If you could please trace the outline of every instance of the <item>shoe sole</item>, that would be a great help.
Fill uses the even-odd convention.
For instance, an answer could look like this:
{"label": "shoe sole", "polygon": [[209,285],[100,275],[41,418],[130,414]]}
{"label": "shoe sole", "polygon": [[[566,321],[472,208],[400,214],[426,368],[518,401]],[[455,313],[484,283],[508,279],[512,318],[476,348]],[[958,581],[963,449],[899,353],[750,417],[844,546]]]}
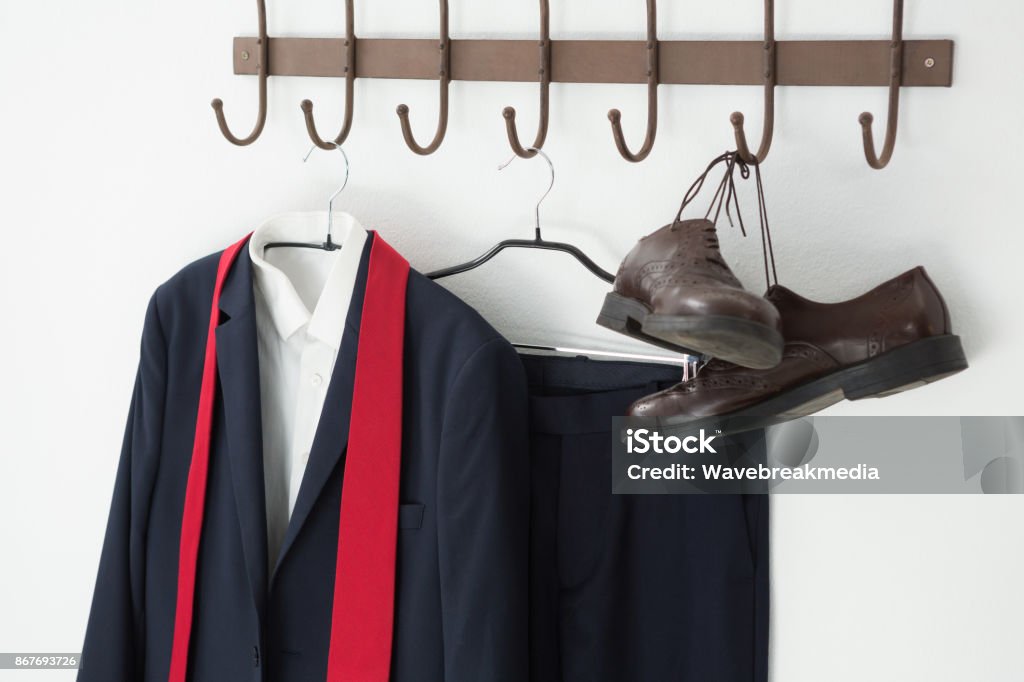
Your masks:
{"label": "shoe sole", "polygon": [[964,370],[968,365],[959,336],[943,335],[919,340],[798,386],[756,405],[723,415],[693,419],[683,416],[655,417],[658,427],[667,433],[703,428],[713,428],[729,433],[758,429],[813,414],[844,399],[855,400],[886,397],[938,381]]}
{"label": "shoe sole", "polygon": [[748,320],[731,316],[711,315],[680,316],[655,314],[644,304],[639,301],[611,292],[607,295],[596,323],[612,330],[665,349],[692,355],[707,355],[748,368],[767,369],[774,367],[782,360],[783,338],[780,332],[772,327]]}

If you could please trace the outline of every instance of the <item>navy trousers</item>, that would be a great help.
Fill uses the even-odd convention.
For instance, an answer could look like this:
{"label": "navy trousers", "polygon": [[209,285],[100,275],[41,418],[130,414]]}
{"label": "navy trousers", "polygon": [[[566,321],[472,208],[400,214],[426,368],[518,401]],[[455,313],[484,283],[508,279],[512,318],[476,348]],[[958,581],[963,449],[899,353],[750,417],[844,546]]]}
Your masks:
{"label": "navy trousers", "polygon": [[623,414],[631,401],[679,381],[680,369],[662,365],[523,355],[531,401],[531,559],[530,594],[531,682],[766,682],[768,654],[768,497],[763,495],[612,495],[611,490],[611,417]]}

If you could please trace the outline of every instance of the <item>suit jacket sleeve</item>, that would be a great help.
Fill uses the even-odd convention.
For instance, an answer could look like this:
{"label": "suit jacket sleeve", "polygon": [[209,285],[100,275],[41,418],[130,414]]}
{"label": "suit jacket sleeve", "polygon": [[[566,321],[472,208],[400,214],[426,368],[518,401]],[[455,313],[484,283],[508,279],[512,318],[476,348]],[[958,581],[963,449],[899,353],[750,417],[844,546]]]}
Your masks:
{"label": "suit jacket sleeve", "polygon": [[459,371],[447,402],[441,446],[437,506],[445,671],[446,682],[520,682],[528,677],[527,600],[528,570],[529,463],[526,384],[522,364],[513,348],[504,339],[495,339],[480,346]]}
{"label": "suit jacket sleeve", "polygon": [[144,661],[142,654],[146,519],[162,431],[162,419],[165,394],[166,356],[165,345],[154,294],[147,311],[138,369],[115,481],[113,494],[81,659],[78,681],[141,680]]}

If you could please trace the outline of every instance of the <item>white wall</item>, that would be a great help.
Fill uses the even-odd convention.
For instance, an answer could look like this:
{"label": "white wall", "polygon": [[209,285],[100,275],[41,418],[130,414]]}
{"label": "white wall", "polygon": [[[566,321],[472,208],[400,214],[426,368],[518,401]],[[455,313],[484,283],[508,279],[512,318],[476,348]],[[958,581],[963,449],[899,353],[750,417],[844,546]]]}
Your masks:
{"label": "white wall", "polygon": [[[80,648],[135,366],[145,304],[153,288],[190,260],[221,248],[276,212],[320,208],[342,171],[336,155],[321,151],[303,166],[308,144],[297,103],[313,97],[323,129],[335,127],[341,108],[341,80],[271,79],[270,118],[262,140],[241,150],[222,140],[207,101],[223,96],[232,126],[247,131],[255,111],[256,79],[231,75],[231,37],[256,32],[253,2],[238,0],[35,2],[0,1],[0,203],[2,214],[0,377],[0,651],[75,651]],[[1020,40],[1024,3],[909,0],[906,37],[952,37],[957,41],[954,88],[905,90],[895,159],[883,173],[869,170],[862,156],[857,115],[867,108],[884,121],[884,88],[778,88],[776,140],[765,171],[782,283],[823,301],[852,296],[920,262],[944,291],[973,366],[957,378],[883,401],[836,406],[832,414],[1022,414],[1021,379],[1021,205]],[[774,498],[773,503],[773,679],[786,682],[883,680],[1020,681],[1024,550],[1020,499],[893,497]],[[416,158],[403,145],[393,107],[407,101],[421,140],[434,131],[437,89],[431,82],[359,81],[350,153],[353,175],[342,205],[400,247],[418,269],[429,269],[473,257],[502,237],[530,236],[532,201],[547,182],[543,163],[518,161],[499,175],[495,166],[508,156],[500,109],[517,105],[525,137],[535,126],[536,87],[526,84],[453,83],[449,134],[438,154]],[[638,146],[645,120],[644,86],[552,85],[550,152],[559,180],[543,209],[547,235],[576,242],[611,270],[636,239],[668,221],[690,180],[712,155],[732,145],[729,112],[745,110],[752,132],[760,129],[760,88],[662,86],[658,144],[645,164],[626,164],[614,149],[605,111],[620,106],[632,146]],[[637,349],[593,324],[605,287],[564,255],[516,252],[449,284],[514,340]],[[777,38],[886,37],[892,12],[889,0],[779,0]],[[661,38],[757,38],[761,20],[758,0],[661,1]],[[642,37],[645,3],[618,0],[554,1],[553,38]],[[452,36],[531,37],[536,30],[536,3],[452,2]],[[357,2],[358,35],[431,36],[436,29],[436,4],[428,0]],[[269,14],[272,35],[341,35],[343,2],[271,2]],[[750,288],[761,288],[759,240],[723,228],[724,253]],[[36,673],[2,679],[69,679],[68,673]]]}

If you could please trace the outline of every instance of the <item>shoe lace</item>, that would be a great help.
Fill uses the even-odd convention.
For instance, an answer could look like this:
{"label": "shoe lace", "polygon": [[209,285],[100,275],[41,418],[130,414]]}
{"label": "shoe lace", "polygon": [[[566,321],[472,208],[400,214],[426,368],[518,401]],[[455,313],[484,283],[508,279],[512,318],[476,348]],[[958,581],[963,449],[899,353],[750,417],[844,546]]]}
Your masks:
{"label": "shoe lace", "polygon": [[[750,165],[754,168],[765,275],[767,288],[778,283],[777,271],[766,205],[763,179],[761,174],[760,165],[757,161],[747,162],[735,151],[726,151],[713,159],[687,190],[673,222],[673,228],[680,222],[685,208],[696,199],[711,171],[721,163],[725,163],[725,171],[712,197],[704,217],[716,225],[723,208],[730,225],[734,226],[732,215],[733,207],[743,236],[747,236],[736,188],[735,173],[738,168],[741,179],[745,180],[750,178]],[[717,247],[717,242],[711,245]]]}

